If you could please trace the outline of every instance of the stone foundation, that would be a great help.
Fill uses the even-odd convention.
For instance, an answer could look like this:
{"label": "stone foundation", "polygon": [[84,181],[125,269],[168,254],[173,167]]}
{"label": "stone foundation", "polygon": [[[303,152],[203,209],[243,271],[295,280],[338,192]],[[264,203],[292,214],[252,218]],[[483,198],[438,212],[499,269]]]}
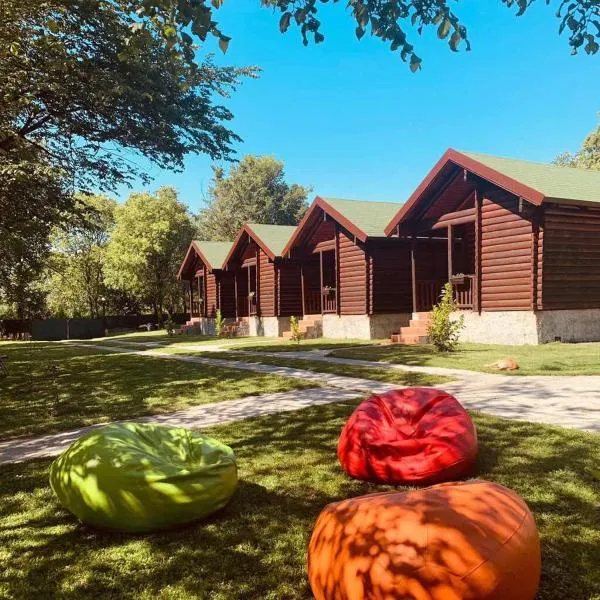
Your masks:
{"label": "stone foundation", "polygon": [[570,342],[600,341],[600,309],[580,309],[578,310],[567,310],[541,311],[537,313],[538,325],[538,336],[540,344],[555,341]]}
{"label": "stone foundation", "polygon": [[389,338],[391,334],[398,331],[400,327],[408,325],[411,315],[407,314],[358,315],[346,315],[324,314],[322,322],[323,337],[338,339],[361,339],[365,340],[376,339]]}
{"label": "stone foundation", "polygon": [[600,341],[600,309],[578,309],[580,310],[532,311],[499,311],[478,313],[469,311],[460,311],[454,315],[464,315],[465,327],[460,336],[460,341],[469,342],[513,345],[538,344],[556,341],[571,342]]}
{"label": "stone foundation", "polygon": [[289,317],[262,317],[252,316],[244,318],[248,324],[248,330],[247,335],[252,336],[278,337],[285,331],[290,330]]}

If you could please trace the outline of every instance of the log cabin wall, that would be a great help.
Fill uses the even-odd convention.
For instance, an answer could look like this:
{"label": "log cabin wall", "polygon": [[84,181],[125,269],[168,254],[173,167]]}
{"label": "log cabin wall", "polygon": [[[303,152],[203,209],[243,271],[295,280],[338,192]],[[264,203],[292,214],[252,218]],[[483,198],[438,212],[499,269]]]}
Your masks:
{"label": "log cabin wall", "polygon": [[534,272],[533,231],[531,218],[519,212],[519,199],[503,190],[487,193],[483,200],[482,207],[481,271],[481,310],[486,311],[531,310],[534,304],[533,289]]}
{"label": "log cabin wall", "polygon": [[259,315],[265,317],[276,316],[277,312],[276,301],[276,288],[275,265],[269,258],[263,250],[258,248],[258,305]]}
{"label": "log cabin wall", "polygon": [[367,314],[368,278],[367,258],[365,253],[364,244],[351,238],[342,228],[338,228],[337,239],[337,256],[339,284],[338,289],[338,312],[343,315],[354,315]]}
{"label": "log cabin wall", "polygon": [[302,304],[302,292],[300,262],[293,260],[282,260],[276,265],[277,269],[277,284],[279,316],[301,316],[303,311]]}
{"label": "log cabin wall", "polygon": [[388,244],[382,245],[377,242],[368,243],[367,248],[370,264],[369,274],[370,306],[370,314],[395,313],[412,313],[412,290],[411,275],[410,242],[399,240],[392,245]]}
{"label": "log cabin wall", "polygon": [[205,316],[210,317],[214,317],[218,308],[217,282],[217,278],[214,272],[210,273],[206,273],[205,277],[206,287],[205,310]]}
{"label": "log cabin wall", "polygon": [[224,318],[231,318],[235,317],[236,311],[236,304],[234,278],[233,272],[225,271],[220,271],[217,277],[218,283],[218,302],[221,313]]}
{"label": "log cabin wall", "polygon": [[584,208],[555,204],[550,204],[545,207],[543,235],[543,252],[542,256],[543,272],[537,284],[543,291],[543,308],[547,310],[558,309],[575,309],[600,308],[600,208]]}

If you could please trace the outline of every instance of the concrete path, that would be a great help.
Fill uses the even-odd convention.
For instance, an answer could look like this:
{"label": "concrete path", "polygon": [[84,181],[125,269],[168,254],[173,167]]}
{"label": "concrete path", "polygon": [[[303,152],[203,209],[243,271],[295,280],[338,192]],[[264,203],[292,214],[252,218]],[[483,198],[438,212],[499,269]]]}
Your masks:
{"label": "concrete path", "polygon": [[[347,391],[337,388],[313,388],[256,396],[249,396],[241,399],[202,405],[164,415],[153,415],[133,420],[140,422],[149,422],[198,429],[239,420],[271,414],[299,410],[311,406],[351,400],[362,394],[352,391]],[[58,455],[78,438],[88,432],[105,425],[105,423],[81,428],[75,430],[28,439],[19,439],[0,442],[0,464],[16,463],[38,458],[51,457]]]}
{"label": "concrete path", "polygon": [[[596,432],[600,432],[600,376],[505,376],[434,367],[418,367],[326,357],[323,352],[286,352],[283,357],[316,360],[338,364],[359,365],[453,376],[461,379],[437,386],[456,396],[465,407],[505,418],[550,424]],[[298,410],[313,405],[346,401],[372,393],[381,393],[401,386],[359,378],[307,371],[303,369],[200,356],[193,356],[110,346],[73,343],[71,344],[106,352],[131,354],[155,359],[172,360],[220,366],[312,381],[322,387],[311,389],[248,397],[242,399],[204,405],[170,414],[145,417],[138,420],[200,428],[226,422],[286,411]],[[0,463],[19,462],[33,458],[56,455],[86,431],[102,425],[30,439],[19,439],[0,442]],[[281,353],[251,353],[256,355],[282,357]]]}

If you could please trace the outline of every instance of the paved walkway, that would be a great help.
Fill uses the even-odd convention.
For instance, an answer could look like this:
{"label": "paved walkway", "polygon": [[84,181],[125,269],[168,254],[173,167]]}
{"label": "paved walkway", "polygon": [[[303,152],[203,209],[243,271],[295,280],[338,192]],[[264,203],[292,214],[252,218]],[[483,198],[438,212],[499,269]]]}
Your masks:
{"label": "paved walkway", "polygon": [[[600,432],[600,376],[505,376],[450,369],[399,365],[328,357],[322,352],[286,352],[283,357],[316,360],[343,365],[359,365],[451,376],[460,379],[439,386],[456,396],[465,407],[505,418],[551,424],[591,431]],[[125,348],[114,345],[95,345],[79,343],[83,347],[107,352],[133,354],[149,358],[173,360],[226,367],[308,380],[320,386],[312,389],[248,397],[242,399],[204,405],[165,415],[144,417],[139,420],[201,428],[221,423],[274,413],[296,410],[314,405],[345,401],[372,393],[381,393],[400,386],[366,379],[308,371],[300,368],[284,367],[202,356],[194,356]],[[85,432],[101,425],[97,425],[72,431],[30,439],[19,439],[0,442],[0,464],[56,455]],[[248,354],[282,357],[281,353],[248,352]],[[190,349],[199,350],[204,348],[190,345]],[[246,351],[237,350],[241,355]]]}

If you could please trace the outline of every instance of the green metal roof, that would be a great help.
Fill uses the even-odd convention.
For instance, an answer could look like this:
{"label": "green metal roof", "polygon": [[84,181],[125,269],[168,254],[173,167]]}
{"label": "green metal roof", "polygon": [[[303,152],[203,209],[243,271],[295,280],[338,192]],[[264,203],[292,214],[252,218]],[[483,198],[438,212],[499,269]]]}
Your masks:
{"label": "green metal roof", "polygon": [[545,197],[550,198],[591,202],[600,202],[600,171],[595,171],[520,160],[459,151],[462,154],[498,172],[542,193]]}
{"label": "green metal roof", "polygon": [[401,203],[386,202],[366,201],[325,197],[320,197],[326,202],[348,220],[370,237],[384,237],[385,233],[384,229],[402,206]]}
{"label": "green metal roof", "polygon": [[276,256],[281,256],[282,251],[296,229],[296,226],[279,225],[248,223],[247,225],[256,235],[271,251]]}
{"label": "green metal roof", "polygon": [[199,241],[194,240],[194,243],[202,253],[206,260],[208,261],[211,268],[220,269],[232,246],[232,242]]}

